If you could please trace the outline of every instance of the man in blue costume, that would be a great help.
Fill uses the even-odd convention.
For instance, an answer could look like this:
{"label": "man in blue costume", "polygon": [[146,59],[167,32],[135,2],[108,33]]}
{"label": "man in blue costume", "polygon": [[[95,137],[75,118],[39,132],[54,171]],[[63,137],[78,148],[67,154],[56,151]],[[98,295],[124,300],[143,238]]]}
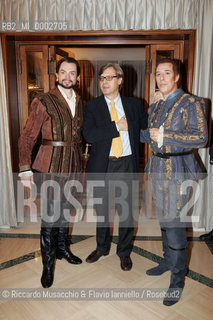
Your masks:
{"label": "man in blue costume", "polygon": [[164,255],[162,262],[156,267],[147,270],[147,275],[154,276],[158,276],[169,270],[171,271],[170,286],[164,299],[163,304],[169,306],[178,302],[181,296],[182,290],[184,286],[184,278],[186,274],[187,246],[186,227],[183,217],[183,209],[187,202],[189,194],[184,194],[182,182],[187,183],[187,181],[197,180],[200,176],[200,169],[193,153],[193,148],[199,148],[204,146],[207,142],[207,126],[204,113],[204,101],[200,98],[185,93],[178,85],[180,75],[176,61],[171,59],[164,59],[157,62],[156,73],[156,81],[161,95],[161,99],[150,106],[149,112],[148,129],[141,132],[141,141],[149,143],[152,150],[152,154],[146,167],[146,170],[152,178],[153,194],[155,198],[157,211],[161,229]]}

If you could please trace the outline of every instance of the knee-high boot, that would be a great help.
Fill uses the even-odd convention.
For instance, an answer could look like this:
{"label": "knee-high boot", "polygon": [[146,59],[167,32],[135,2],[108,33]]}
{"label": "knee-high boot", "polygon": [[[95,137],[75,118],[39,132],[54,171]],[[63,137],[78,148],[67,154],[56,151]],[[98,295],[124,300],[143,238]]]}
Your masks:
{"label": "knee-high boot", "polygon": [[43,267],[43,272],[41,278],[41,283],[44,288],[48,288],[49,287],[53,284],[54,276],[54,265],[57,242],[58,228],[44,227],[41,228],[40,239],[41,253],[42,257]]}
{"label": "knee-high boot", "polygon": [[68,237],[69,229],[68,225],[60,226],[58,236],[58,241],[56,254],[56,258],[61,260],[62,258],[66,259],[69,263],[74,264],[81,264],[82,262],[82,260],[76,256],[71,253],[68,242]]}
{"label": "knee-high boot", "polygon": [[163,253],[164,257],[160,264],[156,267],[154,267],[150,269],[149,268],[146,272],[147,275],[156,276],[162,275],[165,272],[169,270],[169,260],[170,262],[169,255],[169,251],[168,242],[167,238],[166,231],[165,229],[161,228],[162,240]]}
{"label": "knee-high boot", "polygon": [[180,300],[182,292],[184,285],[184,280],[187,270],[186,266],[187,258],[187,248],[177,249],[169,247],[171,265],[170,270],[171,270],[171,274],[170,285],[165,298],[164,299],[163,304],[167,306],[170,306],[176,303]]}

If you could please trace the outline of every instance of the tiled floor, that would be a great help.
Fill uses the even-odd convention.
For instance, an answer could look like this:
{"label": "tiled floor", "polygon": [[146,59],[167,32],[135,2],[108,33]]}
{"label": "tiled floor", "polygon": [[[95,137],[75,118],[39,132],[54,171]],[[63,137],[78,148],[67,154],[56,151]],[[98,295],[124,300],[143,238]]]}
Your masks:
{"label": "tiled floor", "polygon": [[[144,290],[151,290],[167,288],[169,284],[169,271],[159,277],[148,277],[144,271],[159,262],[162,256],[160,230],[156,219],[143,222],[138,228],[132,253],[133,267],[131,271],[125,272],[120,269],[120,261],[116,254],[117,230],[114,226],[114,235],[109,256],[104,257],[94,264],[87,264],[84,259],[95,247],[95,223],[82,225],[74,224],[72,231],[72,252],[84,260],[82,264],[77,266],[68,264],[65,260],[56,260],[55,275],[54,283],[51,289],[56,292],[68,290],[72,293],[72,297],[61,299],[61,297],[54,299],[46,296],[39,300],[34,297],[30,299],[25,297],[20,298],[14,297],[4,298],[5,290],[17,288],[22,291],[31,288],[34,293],[44,291],[41,286],[40,281],[42,266],[39,241],[40,221],[14,229],[0,229],[0,288],[1,292],[0,309],[0,319],[46,319],[130,319],[167,319],[172,320],[181,319],[208,319],[212,318],[213,284],[213,257],[212,252],[213,244],[207,244],[199,241],[199,233],[188,231],[189,249],[189,272],[186,278],[185,285],[181,301],[172,307],[166,307],[162,305],[162,299],[151,298],[147,299],[141,296],[136,296],[139,291],[141,295]],[[123,296],[119,301],[114,295],[118,292],[127,293],[131,296],[127,298]],[[93,295],[89,298],[89,290],[96,287],[95,295],[102,293],[102,298]],[[106,291],[113,288],[114,292],[109,300]],[[87,296],[80,296],[80,292]]]}

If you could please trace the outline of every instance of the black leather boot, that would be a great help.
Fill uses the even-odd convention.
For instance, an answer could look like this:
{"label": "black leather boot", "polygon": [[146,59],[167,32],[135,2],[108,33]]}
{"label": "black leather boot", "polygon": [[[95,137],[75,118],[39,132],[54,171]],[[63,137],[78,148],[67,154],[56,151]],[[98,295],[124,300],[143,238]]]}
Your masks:
{"label": "black leather boot", "polygon": [[59,228],[58,239],[57,249],[56,254],[56,258],[61,260],[62,258],[66,259],[69,263],[74,264],[81,264],[82,262],[82,260],[76,256],[71,253],[68,243],[68,237],[69,227],[65,226],[67,227],[61,227]]}
{"label": "black leather boot", "polygon": [[170,256],[171,260],[171,274],[170,285],[163,302],[164,305],[169,306],[173,305],[179,301],[181,297],[182,292],[184,285],[184,278],[186,274],[187,270],[186,268],[187,254],[187,250],[186,248],[180,249],[176,249],[169,247]]}
{"label": "black leather boot", "polygon": [[57,242],[58,228],[53,228],[43,227],[41,228],[40,239],[41,253],[42,257],[43,267],[43,272],[41,278],[41,283],[44,288],[49,288],[53,284],[54,276],[54,265],[55,257]]}
{"label": "black leather boot", "polygon": [[162,229],[161,227],[162,239],[162,243],[164,255],[164,257],[160,264],[157,266],[147,270],[146,273],[148,275],[153,276],[157,276],[161,275],[165,272],[169,270],[169,251],[168,242],[165,229]]}

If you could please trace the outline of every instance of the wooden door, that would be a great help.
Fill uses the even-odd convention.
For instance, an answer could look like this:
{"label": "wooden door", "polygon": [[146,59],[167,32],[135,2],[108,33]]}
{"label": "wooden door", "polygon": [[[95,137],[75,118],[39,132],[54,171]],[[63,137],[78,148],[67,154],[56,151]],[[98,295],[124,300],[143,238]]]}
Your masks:
{"label": "wooden door", "polygon": [[21,45],[17,44],[16,50],[17,54],[18,78],[19,107],[19,114],[20,130],[21,132],[28,117],[29,111],[29,106],[37,92],[47,92],[55,87],[55,79],[56,65],[57,61],[64,57],[68,57],[68,53],[55,46],[42,45],[38,44],[32,45]]}
{"label": "wooden door", "polygon": [[67,58],[69,56],[68,52],[65,51],[61,49],[56,46],[50,46],[49,49],[49,79],[50,89],[53,89],[55,86],[55,81],[56,65],[59,60],[64,57],[65,58]]}
{"label": "wooden door", "polygon": [[29,111],[29,107],[32,100],[37,92],[48,92],[49,90],[48,60],[48,45],[17,45],[16,51],[17,53],[17,62],[18,70],[17,74],[18,82],[18,89],[19,111],[19,115],[20,131],[22,131],[28,117]]}

